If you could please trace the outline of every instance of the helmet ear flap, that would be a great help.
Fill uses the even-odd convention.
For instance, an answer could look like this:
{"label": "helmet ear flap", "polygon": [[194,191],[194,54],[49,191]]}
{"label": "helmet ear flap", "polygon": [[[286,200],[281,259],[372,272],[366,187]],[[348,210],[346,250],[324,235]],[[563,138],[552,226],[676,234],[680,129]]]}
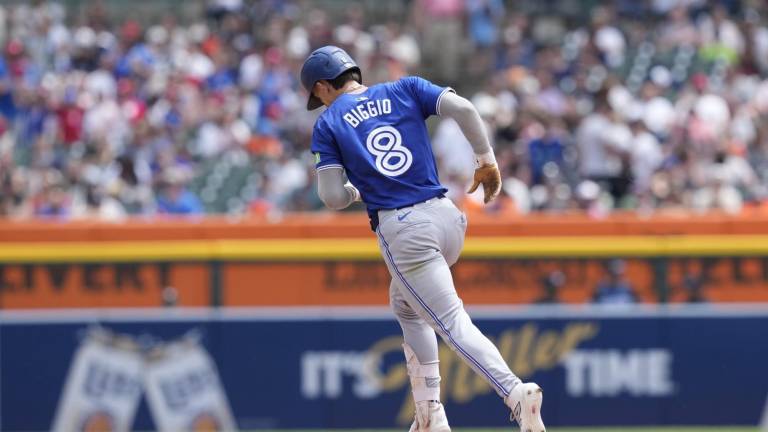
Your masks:
{"label": "helmet ear flap", "polygon": [[318,87],[322,87],[324,79],[321,79],[314,82],[308,91],[309,95],[307,102],[306,108],[311,111],[320,107],[324,105],[321,99],[317,96],[316,96],[315,92]]}

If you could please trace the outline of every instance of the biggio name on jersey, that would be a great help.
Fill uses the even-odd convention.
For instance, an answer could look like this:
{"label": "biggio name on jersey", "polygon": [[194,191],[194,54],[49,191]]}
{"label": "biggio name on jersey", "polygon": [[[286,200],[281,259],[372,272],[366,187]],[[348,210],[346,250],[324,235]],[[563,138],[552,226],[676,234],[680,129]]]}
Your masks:
{"label": "biggio name on jersey", "polygon": [[362,121],[384,114],[389,114],[392,110],[392,105],[390,99],[386,98],[384,99],[368,100],[364,103],[360,103],[343,115],[343,119],[355,129]]}

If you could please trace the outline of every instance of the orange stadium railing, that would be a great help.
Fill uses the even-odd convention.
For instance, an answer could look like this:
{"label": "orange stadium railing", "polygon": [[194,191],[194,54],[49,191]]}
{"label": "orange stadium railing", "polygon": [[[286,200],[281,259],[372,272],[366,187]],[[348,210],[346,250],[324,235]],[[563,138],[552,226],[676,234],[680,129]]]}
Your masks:
{"label": "orange stadium railing", "polygon": [[[254,218],[234,219],[225,217],[132,219],[118,224],[92,221],[0,221],[0,308],[152,307],[167,304],[198,307],[209,306],[385,305],[389,278],[364,214],[316,214],[289,214],[279,220]],[[461,297],[469,304],[515,304],[537,302],[581,303],[590,301],[596,285],[606,277],[606,262],[617,258],[626,261],[623,277],[632,285],[642,302],[720,301],[737,302],[768,301],[768,217],[762,214],[746,215],[666,213],[647,217],[621,212],[599,220],[580,214],[516,216],[471,215],[469,232],[462,260],[453,269]],[[548,285],[547,278],[558,272],[564,281],[555,288]]]}

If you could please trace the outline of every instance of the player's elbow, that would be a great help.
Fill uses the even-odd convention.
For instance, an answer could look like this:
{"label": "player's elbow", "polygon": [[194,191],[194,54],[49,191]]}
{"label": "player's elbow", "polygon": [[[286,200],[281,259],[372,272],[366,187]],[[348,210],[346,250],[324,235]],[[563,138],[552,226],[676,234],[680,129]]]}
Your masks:
{"label": "player's elbow", "polygon": [[319,194],[320,198],[325,205],[330,209],[335,210],[340,210],[346,208],[348,205],[349,198],[347,192],[342,187],[341,190],[325,190],[323,189],[319,190]]}
{"label": "player's elbow", "polygon": [[323,203],[329,208],[335,210],[339,210],[348,206],[350,202],[350,198],[349,193],[346,188],[344,182],[342,169],[323,169],[318,172],[318,194]]}
{"label": "player's elbow", "polygon": [[334,202],[324,201],[326,207],[332,210],[341,210],[347,207],[345,203],[339,202]]}

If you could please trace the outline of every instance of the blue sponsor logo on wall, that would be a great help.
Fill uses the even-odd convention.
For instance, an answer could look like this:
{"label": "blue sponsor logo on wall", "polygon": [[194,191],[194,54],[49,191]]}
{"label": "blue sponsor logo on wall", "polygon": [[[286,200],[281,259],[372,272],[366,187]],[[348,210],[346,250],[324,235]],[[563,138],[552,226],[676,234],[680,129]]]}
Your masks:
{"label": "blue sponsor logo on wall", "polygon": [[[538,382],[545,390],[543,413],[548,425],[640,425],[661,424],[754,425],[759,421],[768,393],[768,312],[750,315],[656,314],[599,315],[542,313],[482,315],[475,323],[494,340],[508,364],[521,378]],[[238,424],[242,429],[279,428],[403,427],[412,419],[412,406],[398,324],[391,318],[285,317],[260,320],[256,310],[253,318],[228,319],[226,313],[202,314],[194,319],[164,319],[162,313],[139,320],[135,318],[101,320],[101,324],[119,332],[170,340],[196,328],[203,334],[203,343],[215,362]],[[49,430],[79,335],[94,319],[84,317],[82,322],[69,320],[44,322],[0,320],[0,383],[2,392],[0,426],[2,430]],[[488,385],[444,345],[440,345],[442,395],[453,426],[508,426],[508,410]],[[205,377],[191,377],[180,383],[170,383],[167,400],[183,400],[183,393],[205,383]],[[141,402],[134,429],[153,429],[146,402]]]}

